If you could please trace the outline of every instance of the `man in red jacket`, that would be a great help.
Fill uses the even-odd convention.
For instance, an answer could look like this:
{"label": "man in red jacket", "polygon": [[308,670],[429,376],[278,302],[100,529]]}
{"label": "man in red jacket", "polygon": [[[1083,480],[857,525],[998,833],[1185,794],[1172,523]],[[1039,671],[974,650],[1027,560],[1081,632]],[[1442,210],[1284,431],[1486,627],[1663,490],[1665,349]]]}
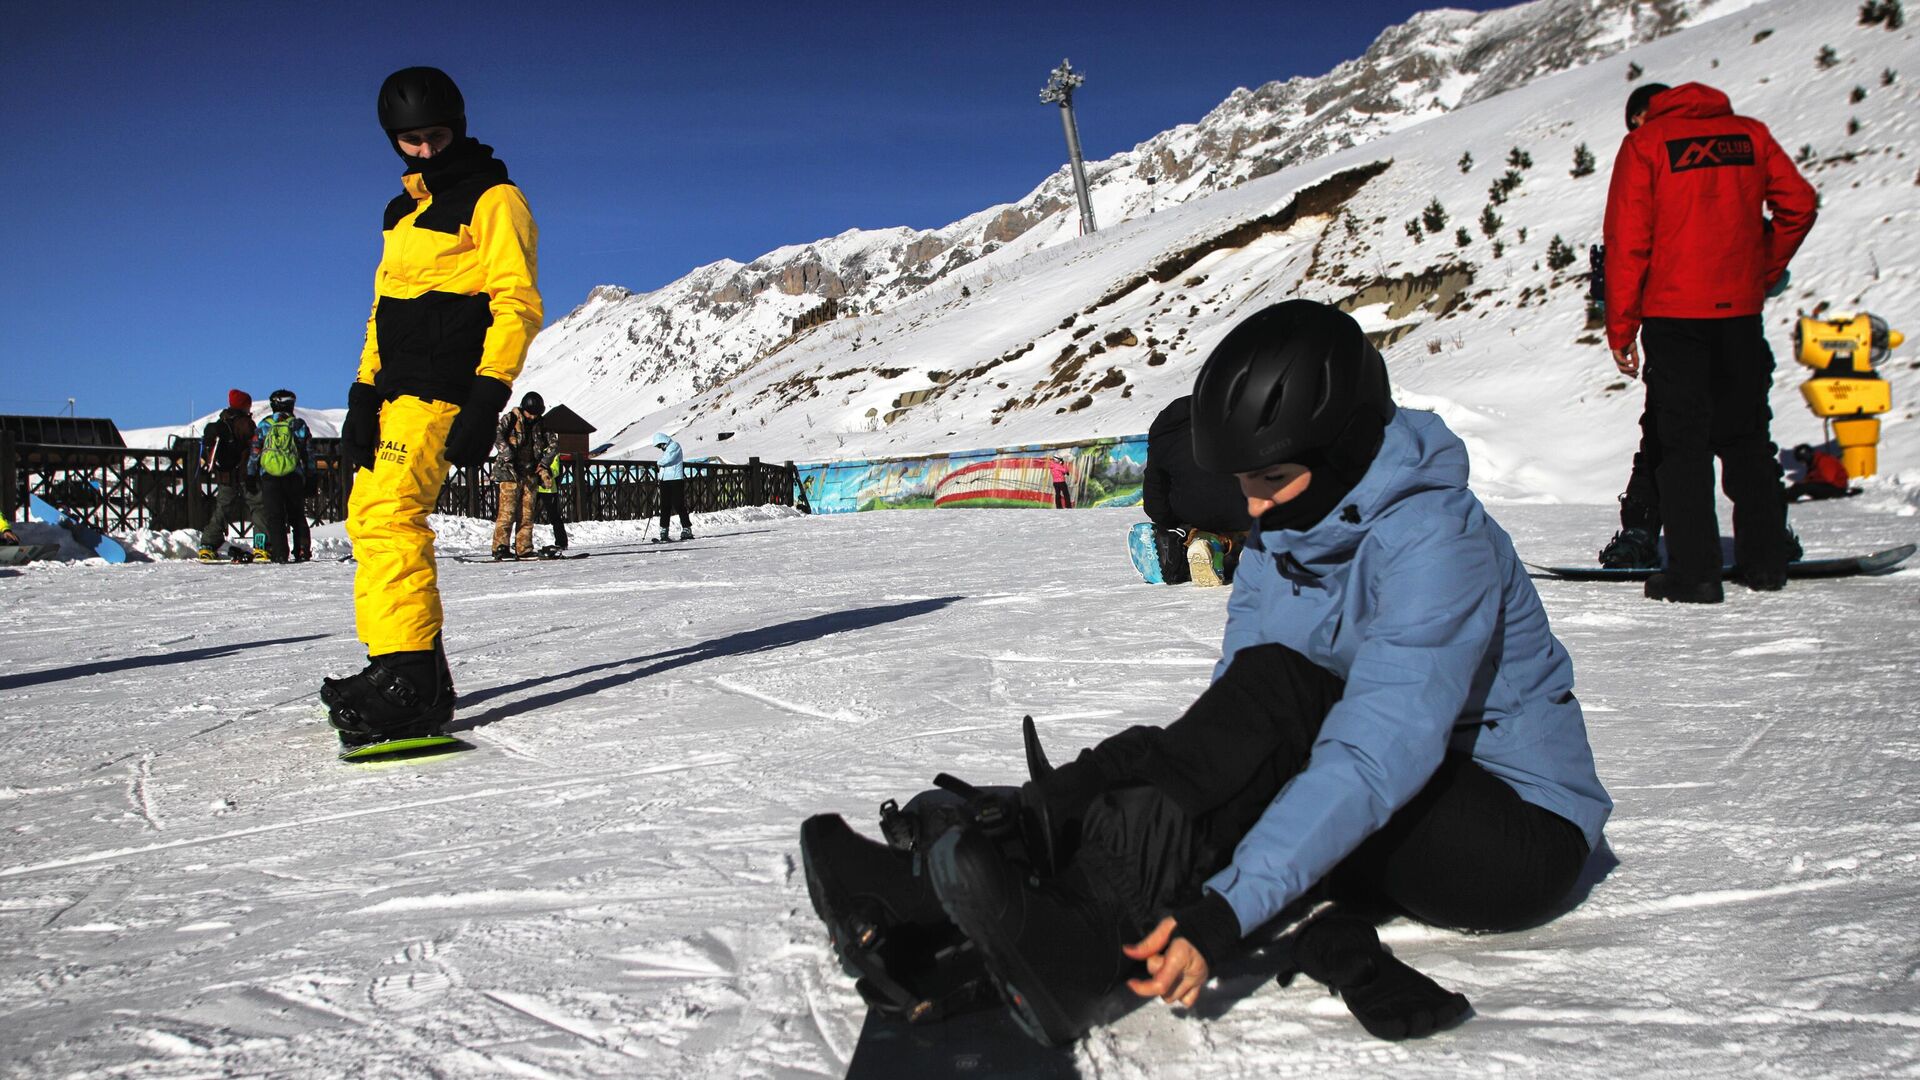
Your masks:
{"label": "man in red jacket", "polygon": [[1649,579],[1645,595],[1654,599],[1715,604],[1722,599],[1719,540],[1713,497],[1713,458],[1721,459],[1724,487],[1733,501],[1736,557],[1745,585],[1768,592],[1785,587],[1788,554],[1780,469],[1769,431],[1772,354],[1765,342],[1760,314],[1768,289],[1778,281],[1814,222],[1817,196],[1761,122],[1734,114],[1723,92],[1690,82],[1676,88],[1642,87],[1628,102],[1629,133],[1616,156],[1606,211],[1604,268],[1608,341],[1618,370],[1630,377],[1641,374],[1640,338],[1646,347],[1645,378],[1660,454],[1656,477],[1668,552],[1667,569]]}

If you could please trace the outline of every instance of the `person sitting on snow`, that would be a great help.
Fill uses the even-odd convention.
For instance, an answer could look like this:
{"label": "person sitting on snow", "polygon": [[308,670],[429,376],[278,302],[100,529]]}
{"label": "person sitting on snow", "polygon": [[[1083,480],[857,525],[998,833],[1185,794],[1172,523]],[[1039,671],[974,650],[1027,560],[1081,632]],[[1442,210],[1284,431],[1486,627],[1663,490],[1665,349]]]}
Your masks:
{"label": "person sitting on snow", "polygon": [[1786,489],[1785,496],[1787,502],[1797,502],[1804,498],[1810,500],[1820,500],[1845,497],[1858,494],[1860,489],[1850,487],[1850,476],[1841,459],[1802,442],[1793,448],[1792,454],[1804,469],[1803,478]]}
{"label": "person sitting on snow", "polygon": [[[1160,559],[1163,580],[1173,583],[1188,580],[1207,586],[1230,584],[1238,560],[1240,545],[1252,522],[1236,480],[1201,468],[1194,458],[1191,419],[1191,395],[1183,395],[1165,406],[1150,424],[1142,490],[1143,507],[1154,526],[1155,545]],[[1215,571],[1210,544],[1196,532],[1216,535],[1230,544],[1222,570]]]}
{"label": "person sitting on snow", "polygon": [[1381,948],[1370,916],[1383,910],[1453,930],[1496,933],[1541,924],[1564,908],[1613,805],[1597,776],[1568,657],[1509,538],[1469,490],[1467,450],[1437,415],[1394,407],[1383,360],[1348,314],[1298,299],[1253,313],[1215,346],[1197,377],[1192,406],[1195,457],[1204,468],[1236,476],[1255,522],[1232,590],[1222,653],[1209,688],[1171,725],[1126,728],[1053,770],[1030,737],[1030,781],[1011,796],[941,779],[969,799],[959,814],[924,795],[906,811],[882,807],[910,854],[860,838],[836,814],[809,818],[800,835],[810,898],[870,1001],[927,1019],[965,1004],[969,963],[980,968],[1025,1030],[1043,1043],[1067,1042],[1105,1019],[1108,996],[1124,983],[1134,994],[1189,1006],[1251,934],[1303,900],[1332,900],[1293,940],[1298,969],[1337,990],[1366,1029],[1383,1038],[1418,1037],[1462,1020],[1469,1006]]}

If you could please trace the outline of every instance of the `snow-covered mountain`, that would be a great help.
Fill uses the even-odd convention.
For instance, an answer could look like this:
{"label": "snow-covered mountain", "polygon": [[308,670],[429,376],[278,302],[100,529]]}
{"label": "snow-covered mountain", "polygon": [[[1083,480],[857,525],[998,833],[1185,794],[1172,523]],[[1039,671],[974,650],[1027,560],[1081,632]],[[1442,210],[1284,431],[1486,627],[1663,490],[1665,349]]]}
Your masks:
{"label": "snow-covered mountain", "polygon": [[[216,410],[185,424],[148,428],[122,430],[121,435],[127,446],[137,448],[165,448],[173,438],[197,438],[205,430],[205,426],[219,416],[220,410]],[[308,409],[295,406],[295,415],[306,421],[311,436],[318,438],[337,438],[346,409]],[[265,399],[255,403],[251,411],[256,421],[264,419],[271,411]]]}
{"label": "snow-covered mountain", "polygon": [[[604,287],[537,338],[523,384],[593,420],[615,455],[650,456],[643,440],[657,428],[678,429],[691,454],[818,460],[1141,432],[1161,403],[1185,391],[1207,346],[1252,307],[1297,294],[1345,304],[1379,335],[1405,401],[1442,410],[1474,450],[1476,485],[1495,497],[1602,501],[1620,488],[1641,394],[1617,378],[1583,311],[1585,245],[1598,239],[1608,173],[1633,79],[1700,80],[1727,90],[1739,110],[1767,121],[1826,197],[1821,221],[1795,264],[1795,289],[1769,309],[1769,332],[1782,355],[1774,402],[1781,441],[1819,440],[1822,431],[1797,399],[1800,372],[1785,355],[1795,309],[1863,307],[1910,328],[1920,314],[1910,251],[1920,236],[1913,164],[1903,156],[1915,128],[1916,31],[1859,25],[1853,5],[1821,0],[1667,3],[1542,0],[1493,13],[1429,12],[1385,33],[1367,54],[1324,75],[1237,92],[1200,123],[1168,132],[1091,168],[1100,233],[1080,238],[1064,169],[1020,203],[985,210],[939,230],[867,230],[774,251],[748,265],[718,262],[651,294]],[[1920,471],[1920,444],[1903,424],[1917,388],[1906,358],[1897,355],[1881,471]],[[840,316],[790,335],[791,321],[832,298]],[[1445,224],[1416,238],[1406,228],[1436,202]],[[1564,269],[1547,264],[1555,236],[1579,256]],[[1576,147],[1597,158],[1596,172],[1573,177]]]}
{"label": "snow-covered mountain", "polygon": [[[854,230],[813,243],[780,248],[744,265],[730,261],[713,263],[655,292],[638,295],[607,285],[537,339],[528,373],[529,385],[558,387],[588,400],[605,433],[618,431],[638,414],[651,414],[728,383],[784,344],[796,319],[831,299],[844,314],[884,312],[970,266],[976,273],[1076,239],[1079,227],[1069,173],[1064,166],[1021,201],[988,208],[938,230]],[[1136,218],[1380,137],[1525,84],[1542,74],[1577,66],[1714,15],[1745,7],[1750,0],[1540,0],[1520,7],[1482,14],[1445,10],[1424,13],[1383,33],[1366,54],[1316,78],[1297,78],[1235,93],[1198,123],[1175,128],[1088,169],[1097,219],[1110,224]],[[615,441],[617,449],[634,448],[644,422]]]}

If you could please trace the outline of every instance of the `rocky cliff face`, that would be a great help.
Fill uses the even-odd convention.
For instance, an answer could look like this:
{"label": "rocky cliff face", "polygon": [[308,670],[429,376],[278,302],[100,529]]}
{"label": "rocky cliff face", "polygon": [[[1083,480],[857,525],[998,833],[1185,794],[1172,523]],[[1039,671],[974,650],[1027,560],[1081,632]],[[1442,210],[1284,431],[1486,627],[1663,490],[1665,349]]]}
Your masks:
{"label": "rocky cliff face", "polygon": [[[1238,90],[1197,123],[1174,129],[1088,168],[1097,215],[1106,228],[1362,143],[1517,87],[1545,74],[1576,67],[1707,18],[1744,8],[1754,0],[1537,0],[1517,7],[1479,14],[1448,10],[1426,12],[1384,32],[1362,57],[1344,62],[1327,74]],[[778,249],[746,264],[724,260],[698,269],[660,290],[637,294],[612,285],[594,288],[582,305],[544,331],[534,343],[526,376],[531,385],[562,384],[595,401],[594,412],[621,416],[647,413],[722,385],[785,346],[795,318],[833,298],[848,316],[896,305],[962,267],[984,260],[1011,260],[1077,236],[1079,222],[1065,165],[1018,203],[992,207],[936,230],[856,230],[812,243]]]}

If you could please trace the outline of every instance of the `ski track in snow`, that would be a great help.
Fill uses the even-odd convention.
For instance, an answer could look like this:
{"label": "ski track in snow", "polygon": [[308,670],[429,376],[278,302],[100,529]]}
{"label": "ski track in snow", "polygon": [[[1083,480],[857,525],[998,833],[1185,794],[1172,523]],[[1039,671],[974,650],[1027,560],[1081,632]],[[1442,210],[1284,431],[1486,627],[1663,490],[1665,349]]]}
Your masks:
{"label": "ski track in snow", "polygon": [[[980,784],[1021,779],[1020,715],[1032,713],[1056,761],[1113,730],[1172,719],[1207,683],[1227,591],[1138,585],[1120,549],[1131,512],[940,511],[776,520],[666,564],[609,558],[521,566],[442,562],[449,645],[471,752],[369,766],[340,765],[314,687],[360,662],[351,624],[351,566],[327,563],[237,571],[186,564],[62,568],[11,579],[5,678],[29,682],[0,700],[10,759],[0,782],[0,1075],[834,1077],[844,1070],[865,1011],[812,914],[798,867],[797,824],[809,813],[837,811],[872,835],[880,800],[909,797],[943,769]],[[1467,936],[1399,920],[1382,930],[1393,949],[1476,1003],[1473,1021],[1424,1043],[1371,1040],[1334,999],[1303,978],[1278,986],[1265,952],[1228,966],[1193,1015],[1145,1004],[1075,1048],[1087,1077],[1881,1076],[1912,1072],[1920,1053],[1920,966],[1910,922],[1920,896],[1920,748],[1910,643],[1920,638],[1920,571],[1878,579],[1796,584],[1777,596],[1733,590],[1720,610],[1649,604],[1634,587],[1537,582],[1575,666],[1602,772],[1620,804],[1583,904],[1548,926],[1509,935]],[[1577,560],[1614,527],[1608,506],[1504,506],[1494,511],[1528,559]],[[1815,553],[1911,541],[1911,520],[1842,504],[1797,511],[1794,521]],[[295,612],[298,632],[259,623],[259,611]]]}

